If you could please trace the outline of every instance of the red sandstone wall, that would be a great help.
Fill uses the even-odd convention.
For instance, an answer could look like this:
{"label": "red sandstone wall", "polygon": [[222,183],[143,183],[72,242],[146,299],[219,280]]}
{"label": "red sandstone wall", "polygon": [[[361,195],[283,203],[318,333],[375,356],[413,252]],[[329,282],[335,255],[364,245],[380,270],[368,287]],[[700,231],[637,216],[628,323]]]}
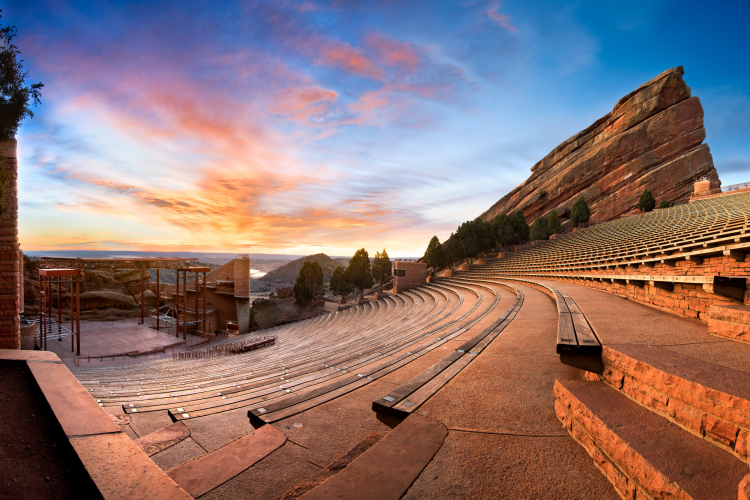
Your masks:
{"label": "red sandstone wall", "polygon": [[12,140],[0,144],[0,153],[5,159],[4,169],[10,176],[5,186],[6,192],[2,202],[8,210],[0,219],[0,348],[7,349],[20,349],[20,330],[19,271],[18,254],[19,250],[18,235],[17,160],[16,148],[18,141]]}
{"label": "red sandstone wall", "polygon": [[234,291],[235,297],[246,298],[250,296],[251,285],[250,280],[250,261],[249,256],[241,256],[241,257],[234,259]]}
{"label": "red sandstone wall", "polygon": [[682,79],[683,69],[679,67],[668,70],[621,99],[611,112],[590,126],[559,145],[533,167],[531,177],[501,199],[480,217],[489,221],[498,214],[521,209],[528,222],[555,209],[559,216],[568,218],[573,202],[582,194],[591,208],[592,222],[599,223],[635,212],[640,194],[646,189],[650,189],[658,200],[687,202],[693,192],[693,183],[705,175],[715,186],[720,184],[708,146],[702,143],[706,135],[703,123],[703,109],[697,97],[691,97],[690,89]]}
{"label": "red sandstone wall", "polygon": [[[426,263],[413,261],[409,261],[396,259],[394,262],[394,280],[393,292],[398,293],[425,284],[427,275],[427,267]],[[395,270],[405,270],[405,277],[400,277],[396,275],[398,274]]]}

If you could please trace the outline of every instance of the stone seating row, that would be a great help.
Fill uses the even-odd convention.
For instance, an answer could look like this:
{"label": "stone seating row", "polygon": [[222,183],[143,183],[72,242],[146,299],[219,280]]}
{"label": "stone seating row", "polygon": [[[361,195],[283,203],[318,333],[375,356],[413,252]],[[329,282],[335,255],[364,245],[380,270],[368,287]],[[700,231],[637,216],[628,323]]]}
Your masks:
{"label": "stone seating row", "polygon": [[[515,293],[516,298],[507,310],[503,313],[490,325],[467,340],[451,353],[421,373],[384,396],[376,400],[372,404],[373,411],[402,420],[419,407],[453,378],[489,345],[513,320],[523,304],[524,294],[510,285],[501,285]],[[462,286],[460,280],[444,280],[454,285]]]}
{"label": "stone seating row", "polygon": [[[566,267],[599,266],[615,260],[649,260],[660,254],[683,253],[688,249],[700,250],[706,247],[748,242],[748,215],[750,211],[750,195],[744,193],[723,197],[710,202],[716,205],[715,211],[723,210],[726,219],[717,223],[707,210],[697,211],[694,206],[703,203],[698,202],[604,223],[566,235],[548,244],[516,254],[511,253],[493,264],[498,268],[508,266],[516,268],[547,266],[551,269]],[[704,224],[696,226],[695,219],[702,217]],[[730,203],[734,198],[740,198],[744,203]]]}
{"label": "stone seating row", "polygon": [[[365,305],[336,313],[342,321],[337,333],[341,336],[354,336],[356,340],[339,344],[335,350],[340,354],[333,359],[329,349],[313,349],[310,343],[302,348],[293,342],[295,352],[287,355],[275,356],[276,360],[265,360],[250,373],[242,373],[242,368],[233,366],[232,358],[207,360],[213,362],[184,377],[176,385],[169,370],[155,378],[157,362],[145,363],[141,369],[152,369],[151,380],[142,377],[128,381],[124,388],[117,374],[110,372],[105,382],[94,369],[82,370],[80,374],[85,383],[90,382],[92,394],[104,405],[124,404],[125,411],[133,413],[169,409],[176,419],[188,418],[248,405],[258,398],[262,401],[293,399],[304,389],[308,394],[318,390],[328,398],[335,396],[337,388],[331,385],[340,384],[351,370],[363,366],[376,367],[376,362],[406,349],[435,332],[425,326],[437,326],[444,330],[474,313],[481,303],[482,293],[471,287],[463,288],[476,294],[477,300],[473,307],[462,315],[453,318],[444,311],[452,297],[462,303],[464,298],[458,287],[452,288],[437,285],[416,290],[406,296],[413,297],[414,307],[422,299],[424,308],[432,297],[443,295],[442,304],[438,308],[440,300],[433,300],[430,306],[431,316],[399,316],[406,307],[390,307],[405,299],[388,298],[371,305]],[[372,345],[362,345],[362,338],[352,334],[361,333],[362,322],[382,331],[383,337]],[[309,324],[320,324],[321,330],[312,335],[307,331],[308,340],[323,334],[330,336],[332,326],[338,323],[333,317],[309,319]],[[282,332],[286,330],[298,341],[304,337],[294,337],[305,331],[304,322],[281,327],[275,332],[279,337],[279,344],[284,344]],[[378,370],[394,369],[415,358],[407,351],[406,357]],[[222,366],[222,375],[216,376],[214,368]],[[388,335],[395,339],[391,347],[386,340]],[[491,304],[480,313],[485,315],[492,308]],[[387,353],[377,353],[385,347],[391,348]],[[325,359],[332,359],[334,364],[325,363]],[[322,356],[316,359],[312,357],[316,352]],[[454,314],[458,307],[454,307],[449,314]]]}

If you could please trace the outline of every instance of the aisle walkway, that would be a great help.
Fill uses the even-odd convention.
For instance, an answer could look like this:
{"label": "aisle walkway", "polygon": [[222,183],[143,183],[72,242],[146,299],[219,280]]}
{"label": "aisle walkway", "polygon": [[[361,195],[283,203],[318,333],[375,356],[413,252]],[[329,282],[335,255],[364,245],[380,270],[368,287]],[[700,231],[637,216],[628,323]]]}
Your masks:
{"label": "aisle walkway", "polygon": [[734,369],[750,372],[750,343],[741,342],[709,334],[707,323],[674,314],[615,295],[586,287],[556,282],[541,282],[565,291],[575,300],[604,345],[615,346],[619,344],[642,344],[662,347],[675,352]]}
{"label": "aisle walkway", "polygon": [[619,498],[609,482],[596,468],[584,449],[570,437],[555,416],[553,387],[555,379],[581,379],[584,372],[561,364],[555,350],[558,313],[551,298],[533,288],[515,284],[525,295],[524,305],[512,323],[481,355],[422,407],[418,413],[437,419],[449,428],[449,434],[439,452],[405,495],[404,499],[516,498],[555,499],[570,498],[600,500]]}

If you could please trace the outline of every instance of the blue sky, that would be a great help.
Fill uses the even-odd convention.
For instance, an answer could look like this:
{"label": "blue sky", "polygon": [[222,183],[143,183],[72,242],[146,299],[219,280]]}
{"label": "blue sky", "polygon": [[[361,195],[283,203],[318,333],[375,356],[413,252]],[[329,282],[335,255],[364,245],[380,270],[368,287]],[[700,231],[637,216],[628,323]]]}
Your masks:
{"label": "blue sky", "polygon": [[20,240],[23,248],[218,251],[301,254],[323,252],[344,256],[363,246],[373,251],[386,247],[392,257],[420,255],[433,233],[443,240],[463,221],[474,218],[530,175],[530,167],[561,142],[611,110],[619,98],[670,67],[685,66],[685,80],[704,105],[708,144],[724,185],[750,181],[750,69],[748,65],[748,2],[713,4],[686,2],[395,2],[275,2],[131,2],[10,2],[2,5],[2,22],[19,27],[19,44],[32,82],[43,81],[43,104],[19,131]]}

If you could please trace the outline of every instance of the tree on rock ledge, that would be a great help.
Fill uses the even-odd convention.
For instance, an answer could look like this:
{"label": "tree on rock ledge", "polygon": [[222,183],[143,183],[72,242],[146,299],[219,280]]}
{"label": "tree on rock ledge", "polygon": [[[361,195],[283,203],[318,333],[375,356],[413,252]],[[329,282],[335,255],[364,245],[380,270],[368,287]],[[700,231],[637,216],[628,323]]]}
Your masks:
{"label": "tree on rock ledge", "polygon": [[315,299],[323,294],[323,272],[318,262],[314,261],[306,261],[301,268],[293,289],[294,297],[297,302],[304,302],[309,301],[311,310],[313,308]]}
{"label": "tree on rock ledge", "polygon": [[550,236],[559,232],[561,228],[561,222],[557,213],[556,210],[553,209],[548,216],[547,221],[547,225],[548,233]]}
{"label": "tree on rock ledge", "polygon": [[350,281],[359,292],[361,299],[365,289],[369,288],[374,284],[374,280],[371,274],[371,265],[368,252],[363,247],[355,252],[354,256],[350,260],[347,271]]}
{"label": "tree on rock ledge", "polygon": [[549,238],[548,227],[547,229],[548,224],[547,220],[540,216],[538,216],[534,221],[530,227],[530,238],[532,241],[537,240],[546,240]]}
{"label": "tree on rock ledge", "polygon": [[653,210],[656,206],[656,201],[652,194],[650,190],[644,190],[639,199],[638,205],[638,209],[643,213],[649,212]]}
{"label": "tree on rock ledge", "polygon": [[571,210],[571,221],[574,225],[578,226],[587,222],[590,218],[590,210],[587,204],[583,198],[583,196],[580,196],[573,206]]}

